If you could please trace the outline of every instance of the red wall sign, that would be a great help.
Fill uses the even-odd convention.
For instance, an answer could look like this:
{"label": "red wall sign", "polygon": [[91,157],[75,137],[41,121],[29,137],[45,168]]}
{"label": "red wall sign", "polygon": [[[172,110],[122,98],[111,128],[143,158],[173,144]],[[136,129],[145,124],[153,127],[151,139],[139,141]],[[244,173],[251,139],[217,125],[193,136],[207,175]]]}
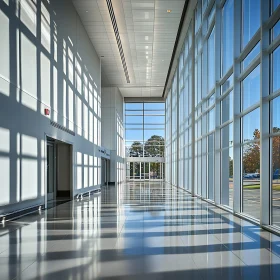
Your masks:
{"label": "red wall sign", "polygon": [[50,110],[46,108],[44,110],[45,115],[50,115]]}

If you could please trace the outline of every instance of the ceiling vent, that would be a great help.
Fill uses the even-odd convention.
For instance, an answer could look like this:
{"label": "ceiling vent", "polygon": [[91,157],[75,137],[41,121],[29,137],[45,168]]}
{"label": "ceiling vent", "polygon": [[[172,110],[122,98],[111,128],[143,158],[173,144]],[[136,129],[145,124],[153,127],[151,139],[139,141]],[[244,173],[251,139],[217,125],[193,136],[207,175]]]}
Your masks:
{"label": "ceiling vent", "polygon": [[106,0],[111,20],[115,35],[119,51],[123,67],[127,83],[130,83],[130,80],[128,72],[125,58],[121,41],[120,37],[116,20],[113,7],[112,5],[112,1],[110,0]]}

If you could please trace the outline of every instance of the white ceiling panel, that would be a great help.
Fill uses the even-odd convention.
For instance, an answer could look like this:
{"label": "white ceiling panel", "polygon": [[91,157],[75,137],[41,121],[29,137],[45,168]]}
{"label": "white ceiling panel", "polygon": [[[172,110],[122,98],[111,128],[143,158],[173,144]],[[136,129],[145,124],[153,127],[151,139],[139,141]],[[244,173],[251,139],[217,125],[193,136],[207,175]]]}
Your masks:
{"label": "white ceiling panel", "polygon": [[[102,59],[102,86],[117,86],[124,97],[161,97],[162,95],[169,66],[183,9],[186,0],[111,0],[113,7],[120,36],[128,73],[130,79],[130,83],[127,82],[117,43],[106,0],[72,0],[89,36],[92,43],[99,56],[104,56]],[[170,14],[166,11],[170,9]]]}

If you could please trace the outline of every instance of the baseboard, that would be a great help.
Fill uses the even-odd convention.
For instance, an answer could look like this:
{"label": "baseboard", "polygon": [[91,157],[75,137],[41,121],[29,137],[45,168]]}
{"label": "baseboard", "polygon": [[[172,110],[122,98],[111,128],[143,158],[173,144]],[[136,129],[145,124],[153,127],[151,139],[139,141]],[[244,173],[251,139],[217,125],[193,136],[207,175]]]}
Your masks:
{"label": "baseboard", "polygon": [[70,197],[70,190],[62,191],[57,190],[57,197],[71,198]]}

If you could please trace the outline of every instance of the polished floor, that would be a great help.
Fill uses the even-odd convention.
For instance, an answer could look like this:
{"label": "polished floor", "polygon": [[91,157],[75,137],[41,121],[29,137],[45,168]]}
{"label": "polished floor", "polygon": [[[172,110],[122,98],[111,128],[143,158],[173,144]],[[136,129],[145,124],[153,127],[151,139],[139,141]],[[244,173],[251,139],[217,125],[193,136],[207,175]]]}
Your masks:
{"label": "polished floor", "polygon": [[119,186],[118,191],[114,187],[104,188],[101,193],[82,200],[68,202],[42,212],[26,216],[13,222],[8,222],[0,228],[0,279],[58,279],[62,280],[71,279],[214,279],[280,279],[280,237],[263,230],[252,224],[197,198],[193,198],[187,193],[162,183],[132,183]]}

